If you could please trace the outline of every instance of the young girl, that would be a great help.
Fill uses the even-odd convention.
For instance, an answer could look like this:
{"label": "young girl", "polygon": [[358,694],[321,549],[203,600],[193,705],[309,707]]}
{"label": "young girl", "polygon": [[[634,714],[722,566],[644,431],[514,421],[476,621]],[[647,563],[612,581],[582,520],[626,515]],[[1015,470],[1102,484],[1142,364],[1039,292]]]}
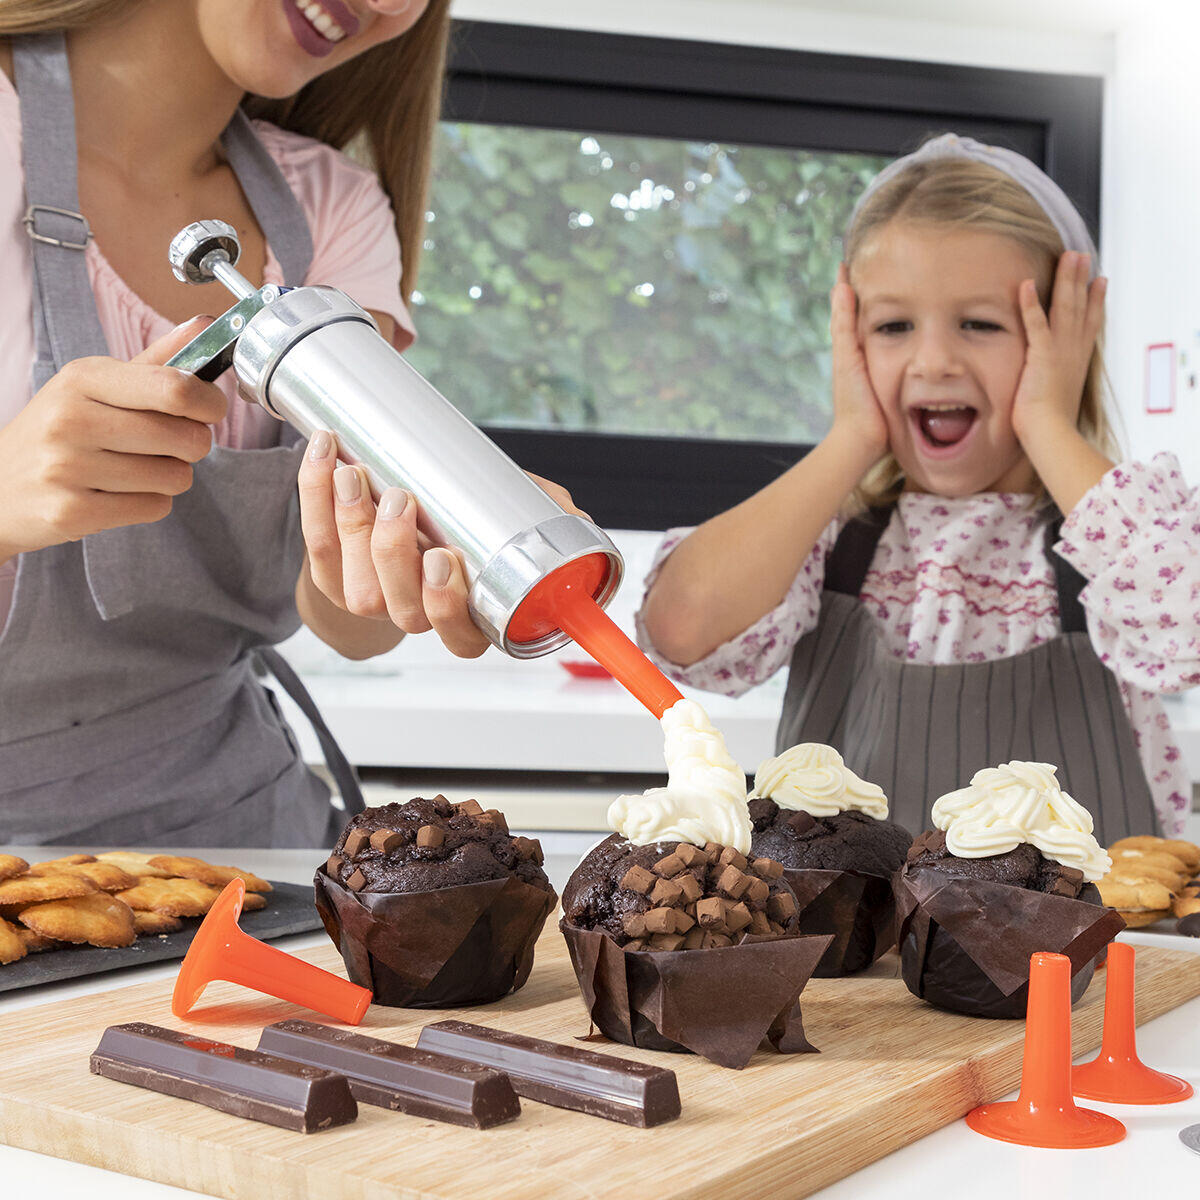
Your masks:
{"label": "young girl", "polygon": [[1200,499],[1185,487],[1172,455],[1114,467],[1101,396],[1100,334],[1106,281],[1092,277],[1093,250],[1083,221],[1057,186],[1028,160],[1010,152],[946,134],[885,169],[859,202],[846,238],[846,259],[832,292],[833,428],[806,458],[750,499],[692,531],[670,531],[656,559],[638,624],[643,645],[676,679],[736,696],[792,661],[776,751],[801,741],[831,742],[857,773],[885,788],[896,820],[915,831],[926,828],[933,799],[964,784],[976,770],[1015,758],[1055,763],[1062,786],[1090,809],[1102,844],[1130,833],[1179,833],[1192,789],[1157,694],[1200,685],[1200,561],[1189,546],[1200,532]]}
{"label": "young girl", "polygon": [[[173,280],[165,258],[171,237],[188,222],[216,216],[236,225],[243,248],[239,268],[253,283],[333,284],[373,312],[383,333],[403,349],[414,336],[405,303],[414,286],[449,18],[446,0],[0,0],[0,462],[0,842],[203,845],[328,845],[334,820],[327,787],[308,770],[253,664],[265,657],[283,681],[288,669],[269,649],[304,622],[347,657],[366,658],[431,625],[454,653],[477,656],[488,643],[468,617],[466,581],[456,555],[417,545],[414,501],[398,488],[384,493],[377,513],[359,467],[340,467],[328,432],[297,446],[295,432],[237,397],[231,373],[212,385],[161,365],[203,328],[196,311],[223,312],[232,300],[219,284],[193,288]],[[371,152],[374,171],[353,163],[339,149],[358,136]],[[348,805],[356,784],[342,759],[340,781]]]}

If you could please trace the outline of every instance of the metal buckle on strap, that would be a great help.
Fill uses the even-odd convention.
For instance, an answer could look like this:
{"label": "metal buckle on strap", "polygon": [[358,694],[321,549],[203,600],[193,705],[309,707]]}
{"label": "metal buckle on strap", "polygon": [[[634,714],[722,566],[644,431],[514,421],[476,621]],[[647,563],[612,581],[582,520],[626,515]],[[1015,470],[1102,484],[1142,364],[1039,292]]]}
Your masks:
{"label": "metal buckle on strap", "polygon": [[[84,250],[93,236],[86,218],[80,213],[52,206],[30,203],[22,220],[28,236],[32,240],[46,244],[74,250]],[[83,242],[64,240],[39,233],[34,229],[36,216],[39,211],[73,219],[79,221],[83,227]]]}

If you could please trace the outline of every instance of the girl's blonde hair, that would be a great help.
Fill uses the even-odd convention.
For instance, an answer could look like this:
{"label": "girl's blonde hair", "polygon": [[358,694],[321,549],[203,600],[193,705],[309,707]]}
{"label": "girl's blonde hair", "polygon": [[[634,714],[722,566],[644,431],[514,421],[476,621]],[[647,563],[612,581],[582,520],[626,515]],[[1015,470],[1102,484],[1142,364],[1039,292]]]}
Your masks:
{"label": "girl's blonde hair", "polygon": [[[433,144],[441,104],[449,23],[449,0],[430,0],[425,12],[409,31],[318,77],[292,97],[276,100],[247,95],[242,104],[247,113],[342,149],[350,146],[369,156],[390,199],[401,246],[402,264],[401,292],[407,304],[413,291],[424,237],[424,216],[431,169]],[[0,39],[25,34],[74,29],[121,18],[145,0],[0,0]]]}
{"label": "girl's blonde hair", "polygon": [[[888,223],[900,221],[998,234],[1017,242],[1035,260],[1038,294],[1044,306],[1048,305],[1056,267],[1064,248],[1062,239],[1044,210],[1021,184],[995,167],[969,159],[945,158],[916,162],[871,194],[856,212],[845,237],[845,258],[850,271],[865,244]],[[1091,356],[1081,402],[1078,427],[1087,441],[1111,458],[1117,447],[1105,407],[1106,378],[1103,363],[1101,335]],[[904,478],[897,460],[890,453],[866,475],[854,492],[853,503],[859,509],[893,503],[903,488]]]}

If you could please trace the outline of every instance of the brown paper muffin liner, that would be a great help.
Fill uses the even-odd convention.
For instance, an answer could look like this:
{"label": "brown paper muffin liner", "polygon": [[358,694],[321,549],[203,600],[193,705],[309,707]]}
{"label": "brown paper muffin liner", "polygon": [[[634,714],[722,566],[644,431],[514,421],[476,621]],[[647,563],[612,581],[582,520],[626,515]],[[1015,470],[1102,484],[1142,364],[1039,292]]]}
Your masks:
{"label": "brown paper muffin liner", "polygon": [[563,919],[560,924],[591,1020],[609,1039],[645,1049],[696,1053],[720,1066],[741,1070],[765,1038],[780,1053],[817,1053],[804,1035],[799,996],[830,940],[829,935],[747,939],[735,946],[702,950],[625,951],[608,934],[571,925]]}
{"label": "brown paper muffin liner", "polygon": [[557,895],[513,877],[411,893],[355,893],[327,875],[322,867],[314,877],[315,903],[326,930],[342,955],[350,980],[373,991],[374,1003],[395,1007],[436,1008],[489,1003],[523,987],[532,967],[535,944],[547,917],[557,902]]}
{"label": "brown paper muffin liner", "polygon": [[913,994],[940,1008],[973,1016],[1020,1019],[1026,1015],[1030,956],[1037,951],[1065,954],[1072,963],[1071,1004],[1079,1000],[1091,980],[1097,956],[1125,925],[1118,913],[1101,905],[1098,891],[1089,883],[1076,900],[984,880],[953,878],[934,870],[904,868],[894,876],[903,980]]}
{"label": "brown paper muffin liner", "polygon": [[864,970],[896,943],[896,909],[892,881],[886,877],[850,870],[793,869],[785,866],[784,878],[796,894],[799,907],[799,932],[804,935],[831,934],[832,940],[813,973],[817,977],[838,977]]}

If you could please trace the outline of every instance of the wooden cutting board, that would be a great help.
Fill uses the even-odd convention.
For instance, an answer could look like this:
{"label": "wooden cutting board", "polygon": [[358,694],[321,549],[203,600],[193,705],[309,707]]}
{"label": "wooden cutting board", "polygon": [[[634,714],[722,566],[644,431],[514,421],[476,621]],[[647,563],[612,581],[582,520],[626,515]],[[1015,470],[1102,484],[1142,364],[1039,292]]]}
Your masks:
{"label": "wooden cutting board", "polygon": [[[225,1197],[289,1200],[302,1196],[347,1200],[567,1197],[634,1196],[650,1191],[656,1200],[762,1194],[804,1197],[1016,1087],[1020,1074],[1024,1022],[976,1020],[939,1012],[912,997],[896,977],[894,955],[867,977],[811,981],[802,996],[805,1028],[821,1054],[784,1057],[761,1050],[743,1072],[722,1069],[694,1056],[658,1054],[601,1042],[592,1047],[671,1067],[678,1075],[684,1115],[671,1124],[645,1131],[526,1101],[518,1121],[479,1133],[362,1105],[353,1125],[307,1136],[277,1129],[89,1074],[88,1059],[107,1024],[147,1021],[253,1047],[263,1025],[297,1014],[297,1009],[228,984],[211,984],[192,1020],[180,1023],[169,1012],[171,981],[157,981],[0,1016],[0,1139],[7,1144]],[[562,938],[553,927],[544,934],[529,984],[507,1000],[453,1016],[565,1042],[589,1030]],[[1146,1021],[1200,994],[1200,955],[1145,947],[1137,954],[1138,1018]],[[371,1007],[360,1030],[413,1045],[422,1025],[451,1014]],[[1098,1047],[1103,1006],[1103,971],[1074,1012],[1074,1049],[1079,1054]],[[300,955],[339,973],[342,963],[331,946]]]}

